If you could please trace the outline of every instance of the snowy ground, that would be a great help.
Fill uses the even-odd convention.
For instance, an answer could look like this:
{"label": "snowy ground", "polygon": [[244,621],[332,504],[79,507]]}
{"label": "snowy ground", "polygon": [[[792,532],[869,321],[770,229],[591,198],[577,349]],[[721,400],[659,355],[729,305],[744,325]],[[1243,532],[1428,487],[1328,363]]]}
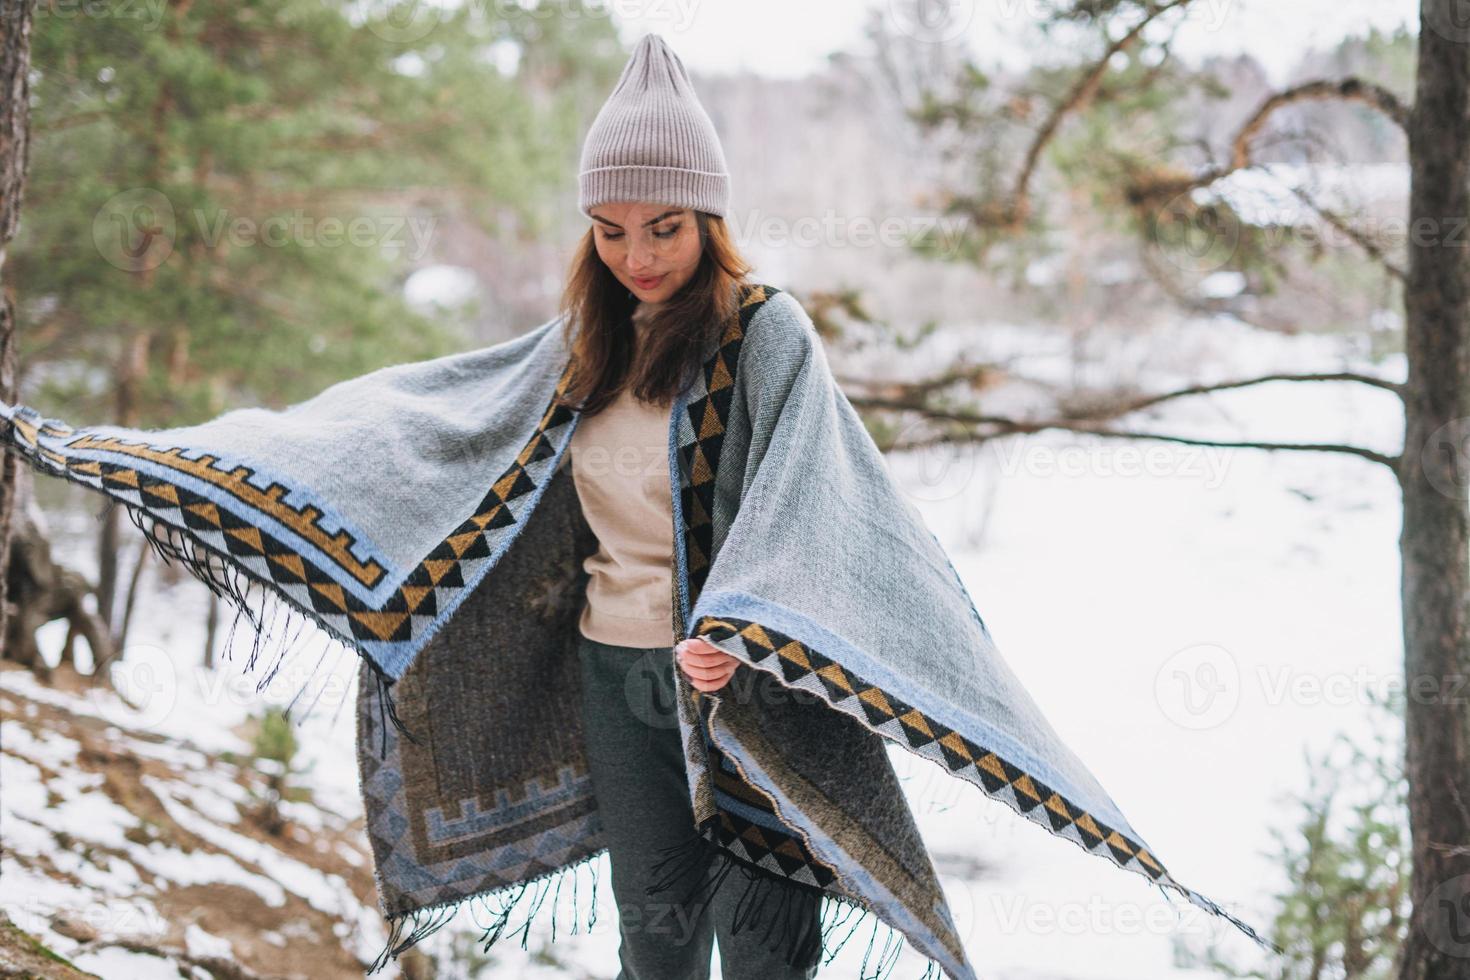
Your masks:
{"label": "snowy ground", "polygon": [[255,814],[265,762],[252,763],[247,756],[221,757],[127,724],[121,704],[104,707],[110,696],[85,687],[41,685],[28,671],[9,667],[0,672],[0,780],[3,784],[4,892],[0,907],[16,925],[80,968],[107,977],[214,976],[207,961],[248,964],[258,974],[284,975],[351,976],[382,928],[365,902],[373,888],[360,826],[342,815],[306,802],[283,801],[284,834],[265,834]]}
{"label": "snowy ground", "polygon": [[[1304,771],[1302,750],[1366,725],[1367,692],[1400,675],[1396,488],[1384,468],[1355,458],[1112,441],[1054,433],[959,454],[893,458],[893,471],[948,550],[1008,661],[1050,719],[1174,876],[1264,930],[1281,874],[1267,857],[1268,828],[1289,819],[1279,795],[1297,787]],[[1172,966],[1170,938],[1183,932],[1216,938],[1226,953],[1251,962],[1256,947],[1229,926],[1031,824],[925,762],[893,748],[893,757],[940,870],[974,965],[982,978],[1181,978],[1199,975]],[[1276,384],[1174,405],[1165,416],[1135,419],[1134,428],[1233,438],[1344,440],[1396,452],[1397,404],[1384,392],[1351,385]],[[235,663],[212,675],[194,669],[203,630],[193,583],[144,609],[128,661],[155,671],[138,682],[160,691],[147,724],[211,749],[243,749],[229,727],[264,703]],[[1088,372],[1095,384],[1141,376],[1151,390],[1180,379],[1215,380],[1271,370],[1361,368],[1345,340],[1264,337],[1230,324],[1198,324],[1102,346]],[[302,733],[316,791],[346,817],[359,813],[352,731],[355,665],[343,658]],[[506,949],[485,976],[612,976],[616,971],[616,915],[607,888],[592,935],[559,936],[555,949],[571,970],[531,964],[519,949]],[[1022,358],[1017,368],[1052,381],[1072,376],[1060,334],[988,328],[978,336],[992,354],[1054,348],[1058,354]],[[822,975],[856,975],[863,932]],[[906,951],[893,976],[918,976],[923,964]],[[304,672],[274,687],[272,699],[289,698]],[[25,772],[7,773],[7,791],[24,793]],[[302,668],[314,666],[318,645],[307,640]],[[1399,377],[1399,363],[1378,371]]]}

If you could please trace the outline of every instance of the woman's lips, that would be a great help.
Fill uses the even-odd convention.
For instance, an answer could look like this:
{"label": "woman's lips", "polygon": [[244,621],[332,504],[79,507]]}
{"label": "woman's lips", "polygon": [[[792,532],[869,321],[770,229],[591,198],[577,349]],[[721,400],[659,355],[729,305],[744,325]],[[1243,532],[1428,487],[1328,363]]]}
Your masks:
{"label": "woman's lips", "polygon": [[642,278],[634,277],[632,281],[641,289],[651,289],[656,287],[665,276],[661,275],[653,278]]}

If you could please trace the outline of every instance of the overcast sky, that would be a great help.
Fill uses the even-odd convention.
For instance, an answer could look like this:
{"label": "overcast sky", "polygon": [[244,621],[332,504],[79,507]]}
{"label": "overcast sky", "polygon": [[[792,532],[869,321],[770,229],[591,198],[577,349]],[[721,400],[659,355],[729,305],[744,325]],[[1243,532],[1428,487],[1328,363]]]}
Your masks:
{"label": "overcast sky", "polygon": [[[860,49],[866,11],[878,8],[900,29],[925,30],[900,16],[907,3],[887,0],[607,0],[622,35],[630,44],[650,30],[660,33],[691,69],[702,72],[749,70],[780,76],[802,75],[820,68],[828,52]],[[1284,72],[1305,49],[1330,46],[1344,36],[1363,32],[1371,24],[1387,30],[1407,22],[1418,28],[1417,3],[1412,0],[1197,0],[1175,44],[1175,52],[1192,59],[1210,53],[1251,52],[1279,83]],[[926,29],[944,36],[964,32],[987,65],[999,61],[1013,65],[1036,45],[1026,34],[1044,0],[947,0],[953,15]]]}

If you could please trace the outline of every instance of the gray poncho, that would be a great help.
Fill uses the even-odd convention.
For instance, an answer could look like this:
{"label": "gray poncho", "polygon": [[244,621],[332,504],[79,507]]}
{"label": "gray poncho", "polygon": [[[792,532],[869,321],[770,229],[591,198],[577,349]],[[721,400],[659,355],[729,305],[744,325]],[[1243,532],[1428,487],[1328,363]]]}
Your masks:
{"label": "gray poncho", "polygon": [[[265,600],[282,602],[361,655],[357,726],[361,788],[389,941],[374,969],[445,923],[466,900],[488,911],[487,949],[523,907],[522,944],[546,893],[598,857],[605,844],[585,759],[574,642],[587,577],[580,563],[596,546],[573,487],[566,451],[580,413],[554,402],[568,380],[569,341],[560,316],[515,339],[478,350],[372,371],[280,411],[241,408],[196,426],[159,430],[70,425],[0,402],[6,444],[39,468],[120,500],[159,549],[233,601],[262,636]],[[699,693],[678,670],[677,714],[698,836],[668,854],[659,887],[691,901],[715,887],[744,887],[763,915],[755,924],[794,961],[832,955],[868,912],[952,979],[975,976],[886,750],[891,743],[923,757],[1072,843],[1224,917],[1261,944],[1274,947],[1214,902],[1177,883],[1012,675],[943,549],[888,474],[883,457],[833,377],[810,318],[788,292],[745,284],[740,309],[671,411],[668,462],[674,505],[675,570],[671,610],[676,637],[700,636],[742,661],[726,689]],[[782,919],[792,889],[821,891],[823,932],[801,935]]]}

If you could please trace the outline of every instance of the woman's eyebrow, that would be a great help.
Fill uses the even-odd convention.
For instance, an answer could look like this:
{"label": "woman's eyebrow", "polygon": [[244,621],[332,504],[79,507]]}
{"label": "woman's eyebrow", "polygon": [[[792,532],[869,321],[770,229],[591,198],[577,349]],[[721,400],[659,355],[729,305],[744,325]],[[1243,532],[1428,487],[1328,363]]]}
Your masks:
{"label": "woman's eyebrow", "polygon": [[[672,215],[680,214],[683,209],[672,209],[644,222],[643,226],[650,226]],[[621,226],[599,215],[593,214],[592,217],[596,220],[616,228],[621,228]]]}

